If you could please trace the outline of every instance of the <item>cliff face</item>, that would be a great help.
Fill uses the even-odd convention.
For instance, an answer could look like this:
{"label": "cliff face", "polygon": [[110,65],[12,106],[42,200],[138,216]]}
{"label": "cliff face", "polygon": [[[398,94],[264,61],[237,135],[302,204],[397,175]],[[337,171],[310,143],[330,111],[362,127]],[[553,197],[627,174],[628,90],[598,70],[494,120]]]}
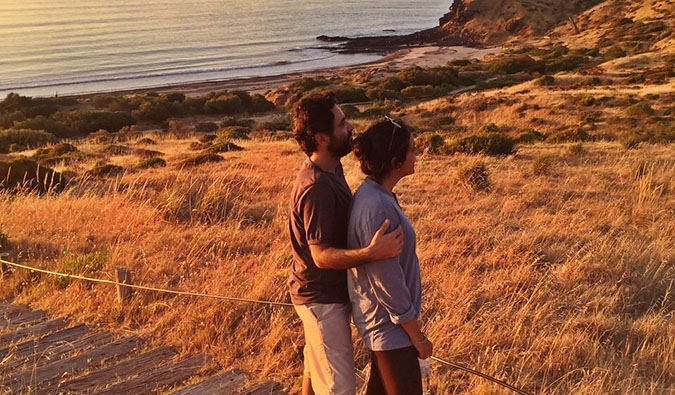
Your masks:
{"label": "cliff face", "polygon": [[605,0],[484,0],[455,0],[448,13],[439,19],[440,25],[436,30],[442,33],[441,44],[446,40],[455,40],[459,39],[465,42],[489,45],[496,45],[512,39],[523,38],[541,35],[560,24],[566,22],[569,18]]}

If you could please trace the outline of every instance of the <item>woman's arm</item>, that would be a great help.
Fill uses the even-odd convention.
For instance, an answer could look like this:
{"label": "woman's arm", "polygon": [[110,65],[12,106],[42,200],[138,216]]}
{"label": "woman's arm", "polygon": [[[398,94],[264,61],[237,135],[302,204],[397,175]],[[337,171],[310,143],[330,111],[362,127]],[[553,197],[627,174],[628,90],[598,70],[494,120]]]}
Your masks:
{"label": "woman's arm", "polygon": [[406,322],[400,324],[403,329],[405,330],[414,346],[418,352],[419,358],[423,359],[427,359],[432,355],[433,349],[433,345],[424,334],[421,330],[418,320],[414,318]]}

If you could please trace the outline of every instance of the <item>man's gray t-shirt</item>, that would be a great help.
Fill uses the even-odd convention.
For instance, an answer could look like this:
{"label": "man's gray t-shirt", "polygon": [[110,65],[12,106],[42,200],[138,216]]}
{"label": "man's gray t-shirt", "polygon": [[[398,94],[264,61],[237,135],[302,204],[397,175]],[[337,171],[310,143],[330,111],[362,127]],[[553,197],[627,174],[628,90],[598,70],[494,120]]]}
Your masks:
{"label": "man's gray t-shirt", "polygon": [[347,244],[349,249],[366,247],[376,232],[386,219],[390,220],[389,233],[401,224],[404,238],[403,252],[394,258],[368,263],[348,270],[348,289],[352,307],[354,322],[367,347],[375,351],[384,351],[407,347],[413,345],[400,324],[419,317],[421,306],[421,284],[419,263],[416,251],[416,236],[412,226],[400,207],[395,197],[376,182],[367,177],[352,198],[348,227]]}

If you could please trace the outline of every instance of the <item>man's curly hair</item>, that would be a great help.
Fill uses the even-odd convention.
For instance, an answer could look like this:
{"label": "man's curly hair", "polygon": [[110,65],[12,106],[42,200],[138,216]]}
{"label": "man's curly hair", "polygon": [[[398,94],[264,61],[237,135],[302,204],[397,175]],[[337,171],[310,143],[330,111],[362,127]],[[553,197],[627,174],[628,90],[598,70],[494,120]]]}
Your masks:
{"label": "man's curly hair", "polygon": [[294,107],[292,113],[292,128],[294,137],[304,152],[309,156],[317,150],[317,145],[315,135],[319,133],[329,135],[333,135],[334,115],[332,110],[336,104],[335,97],[331,91],[324,93],[318,93],[309,95],[301,99]]}

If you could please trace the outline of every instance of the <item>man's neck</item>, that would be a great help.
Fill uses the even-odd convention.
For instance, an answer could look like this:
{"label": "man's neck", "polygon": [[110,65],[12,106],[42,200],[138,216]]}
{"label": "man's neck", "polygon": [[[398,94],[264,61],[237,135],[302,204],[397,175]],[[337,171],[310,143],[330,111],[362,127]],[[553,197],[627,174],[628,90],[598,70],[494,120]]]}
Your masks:
{"label": "man's neck", "polygon": [[340,160],[327,153],[314,152],[310,157],[310,160],[324,171],[330,173],[335,173],[337,167],[340,162]]}

